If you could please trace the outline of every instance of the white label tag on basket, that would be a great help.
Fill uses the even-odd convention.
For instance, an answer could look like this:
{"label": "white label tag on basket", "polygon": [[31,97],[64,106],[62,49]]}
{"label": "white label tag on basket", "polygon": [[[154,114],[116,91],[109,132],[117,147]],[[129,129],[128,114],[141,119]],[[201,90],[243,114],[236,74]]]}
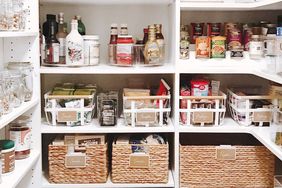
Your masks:
{"label": "white label tag on basket", "polygon": [[77,122],[78,120],[78,113],[75,111],[59,111],[58,114],[57,121],[60,122]]}
{"label": "white label tag on basket", "polygon": [[137,113],[136,116],[136,124],[141,124],[145,122],[148,123],[153,123],[157,122],[157,116],[155,112],[149,112],[147,113]]}
{"label": "white label tag on basket", "polygon": [[66,154],[65,159],[65,167],[68,168],[85,168],[86,166],[86,154],[84,153],[68,153],[70,154]]}
{"label": "white label tag on basket", "polygon": [[193,116],[192,119],[193,123],[213,123],[213,112],[193,112]]}
{"label": "white label tag on basket", "polygon": [[271,122],[272,120],[272,112],[254,112],[254,116],[253,121],[256,122]]}
{"label": "white label tag on basket", "polygon": [[149,160],[149,155],[144,153],[134,153],[130,155],[130,165],[129,163],[130,168],[149,168],[150,163]]}
{"label": "white label tag on basket", "polygon": [[219,160],[236,160],[236,148],[231,146],[218,146],[220,147],[216,147],[216,159]]}

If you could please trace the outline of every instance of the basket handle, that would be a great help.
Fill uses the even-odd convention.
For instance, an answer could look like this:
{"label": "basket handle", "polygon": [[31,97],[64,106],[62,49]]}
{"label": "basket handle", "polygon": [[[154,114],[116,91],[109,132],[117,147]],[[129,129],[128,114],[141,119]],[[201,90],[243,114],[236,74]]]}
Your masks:
{"label": "basket handle", "polygon": [[85,168],[87,166],[86,159],[86,153],[79,152],[75,152],[75,146],[73,145],[68,145],[67,147],[67,151],[68,151],[66,155],[65,156],[65,167],[68,168]]}

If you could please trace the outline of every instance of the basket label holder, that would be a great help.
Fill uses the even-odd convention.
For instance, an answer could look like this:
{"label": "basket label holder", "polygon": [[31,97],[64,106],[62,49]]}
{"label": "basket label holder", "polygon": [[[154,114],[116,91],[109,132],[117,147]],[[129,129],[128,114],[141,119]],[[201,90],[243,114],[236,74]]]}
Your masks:
{"label": "basket label holder", "polygon": [[253,121],[256,122],[271,122],[272,120],[272,112],[270,111],[266,111],[262,112],[254,112],[253,116],[254,115]]}
{"label": "basket label holder", "polygon": [[236,147],[228,145],[220,145],[222,146],[217,146],[216,149],[216,159],[219,160],[236,160]]}
{"label": "basket label holder", "polygon": [[67,148],[68,152],[65,156],[65,167],[68,168],[85,168],[86,166],[86,153],[79,152],[75,152],[74,145],[68,145]]}
{"label": "basket label holder", "polygon": [[133,153],[130,155],[129,166],[131,168],[139,168],[148,169],[150,165],[149,155],[145,153]]}
{"label": "basket label holder", "polygon": [[77,122],[78,120],[78,113],[75,111],[58,111],[57,121],[60,122]]}

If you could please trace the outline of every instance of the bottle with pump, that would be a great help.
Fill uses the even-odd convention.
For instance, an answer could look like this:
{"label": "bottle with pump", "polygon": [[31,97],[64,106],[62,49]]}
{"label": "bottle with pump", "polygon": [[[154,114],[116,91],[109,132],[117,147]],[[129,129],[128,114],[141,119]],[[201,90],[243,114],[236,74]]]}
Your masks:
{"label": "bottle with pump", "polygon": [[84,42],[82,36],[79,34],[78,29],[78,24],[77,20],[73,19],[71,23],[71,32],[67,35],[66,40],[66,64],[72,66],[83,65],[84,63]]}

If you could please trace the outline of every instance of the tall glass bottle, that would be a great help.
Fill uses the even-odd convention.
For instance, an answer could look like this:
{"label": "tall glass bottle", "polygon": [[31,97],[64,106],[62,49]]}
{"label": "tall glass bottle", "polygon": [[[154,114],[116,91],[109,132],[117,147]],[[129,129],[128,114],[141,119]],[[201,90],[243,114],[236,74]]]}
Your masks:
{"label": "tall glass bottle", "polygon": [[113,23],[114,24],[111,24],[110,38],[109,47],[109,60],[111,64],[116,64],[116,49],[118,34],[118,28],[117,24]]}
{"label": "tall glass bottle", "polygon": [[51,64],[58,64],[59,62],[59,42],[56,37],[56,22],[50,22],[49,32],[51,36],[46,39],[45,56],[46,54],[45,62]]}
{"label": "tall glass bottle", "polygon": [[58,34],[57,32],[56,36],[60,44],[59,57],[59,62],[60,64],[64,64],[66,63],[65,58],[66,52],[65,54],[66,38],[68,34],[65,27],[64,18],[64,13],[59,13],[58,18],[59,16]]}
{"label": "tall glass bottle", "polygon": [[160,59],[163,60],[164,60],[165,52],[165,46],[164,37],[162,33],[162,25],[160,24],[155,24],[156,30],[156,40],[159,46],[160,50]]}
{"label": "tall glass bottle", "polygon": [[78,15],[74,17],[77,19],[78,23],[78,31],[80,34],[81,35],[85,35],[86,33],[86,29],[84,24],[81,19],[81,17],[82,16]]}
{"label": "tall glass bottle", "polygon": [[156,65],[160,63],[160,49],[158,44],[156,40],[155,26],[154,25],[150,25],[149,27],[148,40],[145,45],[144,53],[145,59],[145,64],[150,65]]}
{"label": "tall glass bottle", "polygon": [[66,64],[69,65],[83,65],[84,63],[84,44],[82,36],[79,34],[78,29],[78,24],[77,20],[73,19],[71,23],[71,32],[67,35],[66,40]]}
{"label": "tall glass bottle", "polygon": [[143,44],[147,44],[146,43],[148,40],[148,28],[144,28],[143,30],[144,34],[143,40]]}
{"label": "tall glass bottle", "polygon": [[54,22],[55,24],[55,33],[59,32],[58,31],[58,23],[56,21],[56,15],[48,14],[46,16],[47,21],[43,23],[43,34],[45,38],[46,41],[48,37],[49,39],[50,37],[50,30],[51,22]]}

